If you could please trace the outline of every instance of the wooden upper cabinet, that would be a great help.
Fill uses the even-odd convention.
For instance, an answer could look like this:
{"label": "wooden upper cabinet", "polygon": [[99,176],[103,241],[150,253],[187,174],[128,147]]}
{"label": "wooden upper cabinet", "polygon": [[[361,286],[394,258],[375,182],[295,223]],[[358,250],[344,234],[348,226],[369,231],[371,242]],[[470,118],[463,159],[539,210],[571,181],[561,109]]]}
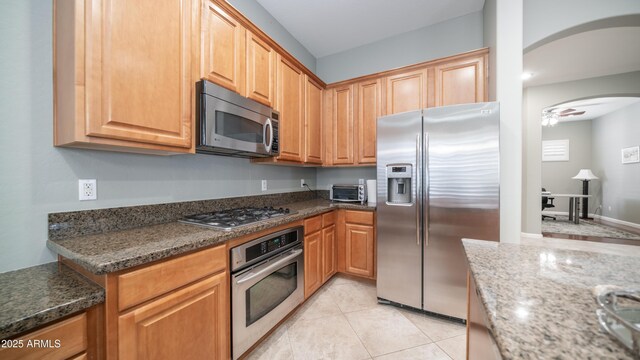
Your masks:
{"label": "wooden upper cabinet", "polygon": [[487,101],[486,82],[486,65],[485,56],[479,56],[440,64],[435,66],[436,88],[436,106],[442,106]]}
{"label": "wooden upper cabinet", "polygon": [[[200,67],[200,77],[206,79],[245,96],[245,68],[246,64],[245,57],[245,28],[235,19],[228,14],[213,1],[209,0],[201,0],[203,4],[201,24]],[[159,30],[159,37],[164,34]]]}
{"label": "wooden upper cabinet", "polygon": [[323,151],[322,106],[322,87],[305,74],[305,154],[304,159],[305,163],[318,164],[322,164],[323,156]]}
{"label": "wooden upper cabinet", "polygon": [[246,72],[247,82],[246,87],[247,97],[255,100],[271,107],[275,106],[276,60],[277,62],[277,55],[274,49],[265,42],[247,30],[246,33],[246,58],[247,74]]}
{"label": "wooden upper cabinet", "polygon": [[54,52],[55,86],[55,145],[146,152],[160,151],[169,152],[192,152],[193,83],[192,78],[192,24],[195,19],[191,0],[152,1],[96,0],[92,1],[57,1],[55,15],[55,48]]}
{"label": "wooden upper cabinet", "polygon": [[333,159],[333,164],[354,164],[354,120],[353,116],[354,112],[353,106],[354,94],[354,84],[338,87],[333,90],[333,114],[332,118],[333,124],[333,147],[332,151]]}
{"label": "wooden upper cabinet", "polygon": [[421,109],[427,107],[427,68],[394,75],[392,75],[386,78],[386,115]]}
{"label": "wooden upper cabinet", "polygon": [[374,80],[362,82],[358,84],[357,126],[357,164],[376,164],[376,133],[377,119],[381,114],[381,82],[379,78]]}
{"label": "wooden upper cabinet", "polygon": [[302,162],[305,145],[304,118],[304,90],[305,84],[304,75],[300,69],[283,57],[278,54],[277,69],[277,108],[280,112],[279,129],[279,139],[280,153],[278,159]]}

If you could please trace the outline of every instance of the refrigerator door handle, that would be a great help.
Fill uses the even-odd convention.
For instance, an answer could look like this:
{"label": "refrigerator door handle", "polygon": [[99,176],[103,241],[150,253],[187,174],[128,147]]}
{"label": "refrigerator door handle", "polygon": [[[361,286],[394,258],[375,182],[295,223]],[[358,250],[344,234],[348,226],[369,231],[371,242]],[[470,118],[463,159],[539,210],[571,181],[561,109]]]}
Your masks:
{"label": "refrigerator door handle", "polygon": [[423,224],[424,228],[424,245],[425,247],[429,245],[429,207],[430,209],[429,200],[429,189],[430,185],[429,180],[429,133],[424,131],[424,165],[424,188],[422,193],[423,199],[422,201],[424,209],[423,213],[424,215],[424,220]]}
{"label": "refrigerator door handle", "polygon": [[416,139],[416,162],[415,166],[416,182],[416,192],[414,197],[416,217],[416,244],[420,247],[421,230],[420,232],[420,223],[421,219],[420,214],[420,207],[421,187],[420,176],[421,168],[420,164],[421,154],[420,134],[417,134]]}

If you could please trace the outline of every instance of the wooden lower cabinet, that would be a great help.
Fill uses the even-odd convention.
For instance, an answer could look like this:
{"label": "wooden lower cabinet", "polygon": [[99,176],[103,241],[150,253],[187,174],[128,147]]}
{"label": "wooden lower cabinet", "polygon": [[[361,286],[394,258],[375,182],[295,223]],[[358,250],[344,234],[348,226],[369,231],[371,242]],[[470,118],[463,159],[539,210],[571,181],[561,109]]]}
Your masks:
{"label": "wooden lower cabinet", "polygon": [[305,260],[304,269],[304,287],[305,299],[315,292],[322,284],[322,233],[320,230],[304,236],[304,262]]}
{"label": "wooden lower cabinet", "polygon": [[472,360],[476,359],[481,360],[500,360],[501,356],[494,339],[489,330],[488,322],[486,318],[487,316],[478,294],[475,282],[469,271],[467,280],[468,290],[467,329],[467,359]]}
{"label": "wooden lower cabinet", "polygon": [[335,233],[336,228],[334,224],[322,229],[322,283],[324,283],[336,273],[336,238]]}
{"label": "wooden lower cabinet", "polygon": [[335,211],[319,215],[304,220],[305,233],[304,242],[304,256],[305,262],[304,266],[305,300],[317,290],[336,273],[336,238]]}
{"label": "wooden lower cabinet", "polygon": [[347,273],[373,278],[375,269],[374,264],[374,229],[372,225],[346,224],[345,235],[346,250],[345,265]]}
{"label": "wooden lower cabinet", "polygon": [[225,359],[229,358],[228,347],[228,300],[227,286],[228,278],[225,272],[209,277],[123,314],[118,318],[119,335],[118,340],[119,360],[132,359]]}
{"label": "wooden lower cabinet", "polygon": [[340,210],[338,218],[337,255],[337,271],[357,276],[375,279],[376,275],[376,269],[375,258],[376,254],[375,235],[375,213],[371,211]]}
{"label": "wooden lower cabinet", "polygon": [[[30,359],[70,359],[83,354],[86,356],[85,352],[88,348],[88,322],[86,313],[80,314],[45,327],[39,330],[21,336],[9,341],[13,343],[22,343],[22,347],[0,347],[0,359],[7,360]],[[27,344],[34,341],[43,342],[50,342],[50,346],[34,347],[29,347]],[[55,347],[57,343],[60,347]]]}

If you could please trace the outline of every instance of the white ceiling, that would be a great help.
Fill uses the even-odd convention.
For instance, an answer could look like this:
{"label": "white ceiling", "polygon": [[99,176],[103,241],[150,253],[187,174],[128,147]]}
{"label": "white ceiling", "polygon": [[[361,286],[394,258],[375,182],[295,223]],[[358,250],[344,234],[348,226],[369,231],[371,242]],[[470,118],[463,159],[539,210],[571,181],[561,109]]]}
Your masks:
{"label": "white ceiling", "polygon": [[585,111],[585,114],[581,115],[569,116],[560,118],[558,122],[564,122],[586,120],[594,119],[610,113],[640,101],[640,98],[636,97],[604,97],[602,98],[596,98],[573,101],[546,108],[542,111],[550,111],[557,113],[569,108],[574,109],[578,112]]}
{"label": "white ceiling", "polygon": [[384,0],[257,0],[282,26],[317,58],[333,54],[433,24],[481,10],[484,5],[484,0],[398,0],[394,1]]}
{"label": "white ceiling", "polygon": [[602,29],[585,32],[570,36],[548,43],[525,54],[523,61],[524,72],[528,72],[534,75],[523,83],[525,87],[534,86],[576,80],[640,70],[640,26],[638,27],[622,27]]}

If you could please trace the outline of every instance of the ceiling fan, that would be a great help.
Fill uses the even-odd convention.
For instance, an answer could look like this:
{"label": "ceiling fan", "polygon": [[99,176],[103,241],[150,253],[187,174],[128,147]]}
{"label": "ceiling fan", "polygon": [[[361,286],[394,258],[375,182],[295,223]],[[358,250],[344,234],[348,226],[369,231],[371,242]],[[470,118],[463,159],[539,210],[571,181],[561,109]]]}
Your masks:
{"label": "ceiling fan", "polygon": [[556,113],[559,117],[576,116],[582,115],[585,114],[586,111],[577,111],[576,109],[570,108],[568,108]]}

